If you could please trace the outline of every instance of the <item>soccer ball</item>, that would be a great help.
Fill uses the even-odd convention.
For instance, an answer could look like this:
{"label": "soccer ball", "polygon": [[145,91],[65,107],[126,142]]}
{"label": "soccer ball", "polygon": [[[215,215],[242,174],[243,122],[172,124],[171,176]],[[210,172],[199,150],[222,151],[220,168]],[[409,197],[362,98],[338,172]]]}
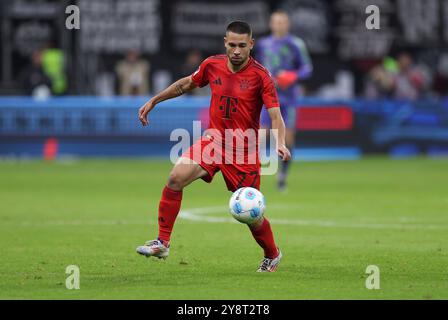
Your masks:
{"label": "soccer ball", "polygon": [[264,212],[266,207],[265,198],[262,193],[258,190],[254,188],[250,187],[243,187],[234,192],[229,202],[230,212],[234,218],[238,221],[242,223],[248,224],[252,224],[262,219]]}

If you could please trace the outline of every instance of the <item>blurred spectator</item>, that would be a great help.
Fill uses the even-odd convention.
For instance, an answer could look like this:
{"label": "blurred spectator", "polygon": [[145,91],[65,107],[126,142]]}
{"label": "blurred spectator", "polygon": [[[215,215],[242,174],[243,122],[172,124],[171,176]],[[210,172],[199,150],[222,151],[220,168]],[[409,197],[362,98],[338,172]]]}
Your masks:
{"label": "blurred spectator", "polygon": [[43,98],[47,97],[51,95],[51,90],[52,84],[51,80],[44,71],[43,67],[42,56],[42,51],[38,50],[33,53],[31,57],[31,66],[24,71],[22,75],[22,80],[24,88],[27,94],[34,97]]}
{"label": "blurred spectator", "polygon": [[446,53],[440,56],[437,70],[434,76],[433,83],[433,89],[436,94],[437,95],[443,97],[448,97],[448,53]]}
{"label": "blurred spectator", "polygon": [[365,94],[367,98],[391,98],[409,100],[416,100],[422,97],[429,82],[426,68],[415,65],[410,54],[405,51],[398,56],[397,60],[387,56],[383,61],[369,72],[366,83]]}
{"label": "blurred spectator", "polygon": [[47,76],[51,79],[52,85],[51,89],[53,94],[57,95],[61,95],[66,93],[67,89],[67,78],[65,72],[65,60],[64,53],[60,48],[55,48],[50,44],[48,48],[42,51],[42,65],[43,69]]}
{"label": "blurred spectator", "polygon": [[[180,68],[180,77],[184,77],[190,75],[196,71],[203,59],[203,57],[201,51],[197,50],[192,50],[190,51],[189,51],[186,57],[184,62]],[[206,87],[200,88],[198,88],[185,94],[189,95],[205,95],[209,94],[209,89],[207,85]]]}
{"label": "blurred spectator", "polygon": [[396,62],[393,58],[387,57],[382,61],[382,63],[376,66],[370,71],[368,75],[366,84],[365,93],[366,97],[371,99],[380,98],[390,97],[392,95],[394,82],[393,81],[393,75],[397,70]]}
{"label": "blurred spectator", "polygon": [[131,50],[127,52],[124,60],[118,62],[116,69],[119,85],[119,95],[147,95],[149,92],[149,78],[150,64],[145,60],[140,58],[139,52],[135,50]]}
{"label": "blurred spectator", "polygon": [[399,55],[397,60],[398,64],[398,69],[396,73],[393,78],[394,84],[393,97],[397,99],[414,100],[420,99],[422,95],[425,88],[426,82],[424,71],[420,68],[414,65],[411,55],[405,52]]}
{"label": "blurred spectator", "polygon": [[191,50],[187,55],[184,62],[181,67],[181,71],[182,77],[189,75],[196,71],[202,61],[203,58],[201,52],[198,50]]}

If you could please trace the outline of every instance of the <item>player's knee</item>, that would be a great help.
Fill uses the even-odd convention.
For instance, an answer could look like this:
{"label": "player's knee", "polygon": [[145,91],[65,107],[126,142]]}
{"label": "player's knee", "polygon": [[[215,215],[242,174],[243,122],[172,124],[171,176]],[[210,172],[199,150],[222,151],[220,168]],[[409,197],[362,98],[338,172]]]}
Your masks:
{"label": "player's knee", "polygon": [[182,190],[184,186],[185,183],[181,176],[177,173],[175,172],[171,172],[168,178],[167,186],[171,189],[178,191]]}

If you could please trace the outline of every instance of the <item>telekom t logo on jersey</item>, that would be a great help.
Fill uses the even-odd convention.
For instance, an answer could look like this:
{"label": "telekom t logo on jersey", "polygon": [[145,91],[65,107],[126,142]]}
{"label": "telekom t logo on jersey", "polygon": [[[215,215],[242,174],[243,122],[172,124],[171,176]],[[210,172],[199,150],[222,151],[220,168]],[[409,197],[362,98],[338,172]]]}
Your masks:
{"label": "telekom t logo on jersey", "polygon": [[224,115],[223,116],[224,119],[231,119],[231,112],[234,113],[237,111],[238,100],[237,98],[224,95],[220,97],[220,101],[221,105],[219,106],[219,110],[223,111]]}

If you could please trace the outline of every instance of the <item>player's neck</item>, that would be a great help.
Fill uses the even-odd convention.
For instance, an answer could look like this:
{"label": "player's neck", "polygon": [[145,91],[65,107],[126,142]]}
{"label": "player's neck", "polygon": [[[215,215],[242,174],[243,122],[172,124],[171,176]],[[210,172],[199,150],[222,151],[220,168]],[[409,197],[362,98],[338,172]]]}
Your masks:
{"label": "player's neck", "polygon": [[233,73],[235,73],[239,71],[245,67],[249,62],[250,61],[250,57],[249,57],[240,65],[233,65],[230,61],[230,59],[227,59],[227,65],[229,70]]}

